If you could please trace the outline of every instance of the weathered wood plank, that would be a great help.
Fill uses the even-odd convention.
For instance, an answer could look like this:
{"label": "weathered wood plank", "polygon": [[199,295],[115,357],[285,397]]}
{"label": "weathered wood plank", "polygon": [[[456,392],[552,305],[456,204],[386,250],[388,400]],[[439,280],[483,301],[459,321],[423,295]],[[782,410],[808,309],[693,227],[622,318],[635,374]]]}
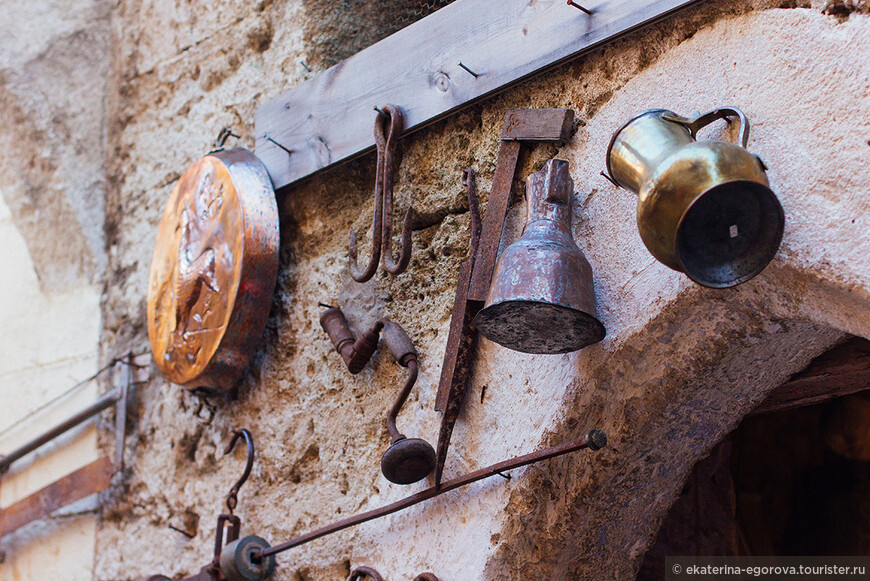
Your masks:
{"label": "weathered wood plank", "polygon": [[837,397],[870,389],[870,341],[856,337],[824,353],[812,361],[805,370],[793,376],[789,381],[773,390],[768,397],[751,412],[752,415],[766,413],[815,404]]}
{"label": "weathered wood plank", "polygon": [[[303,83],[260,107],[256,116],[256,153],[264,162],[276,187],[282,187],[334,164],[370,151],[374,145],[372,131],[375,115],[372,107],[392,103],[401,107],[406,121],[406,135],[530,76],[567,61],[596,46],[660,18],[697,0],[591,0],[584,4],[594,13],[590,16],[560,0],[457,0]],[[475,73],[476,77],[459,67],[460,61]],[[293,151],[290,155],[270,139]]]}
{"label": "weathered wood plank", "polygon": [[42,518],[67,505],[108,488],[110,484],[112,472],[112,464],[110,458],[104,457],[71,473],[40,490],[0,511],[0,538],[33,521]]}

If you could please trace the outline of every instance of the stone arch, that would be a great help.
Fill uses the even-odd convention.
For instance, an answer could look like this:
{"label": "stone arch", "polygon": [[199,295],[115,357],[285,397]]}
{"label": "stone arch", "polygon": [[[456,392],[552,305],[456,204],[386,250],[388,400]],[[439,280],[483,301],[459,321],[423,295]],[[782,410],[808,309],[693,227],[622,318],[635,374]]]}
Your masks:
{"label": "stone arch", "polygon": [[[565,360],[528,358],[484,345],[482,357],[486,369],[527,366],[538,385],[565,385],[552,393],[555,403],[544,407],[553,427],[543,441],[556,444],[597,426],[609,433],[610,446],[596,455],[582,454],[556,460],[545,470],[532,470],[510,494],[499,541],[486,566],[486,579],[630,579],[692,466],[774,388],[848,333],[870,338],[870,275],[867,185],[870,173],[855,157],[867,154],[867,122],[850,103],[867,103],[870,69],[852,56],[869,48],[858,32],[866,19],[836,20],[811,10],[769,10],[720,21],[701,31],[630,81],[579,133],[559,157],[571,160],[575,182],[580,191],[576,235],[595,270],[600,315],[608,329],[608,339]],[[646,252],[635,230],[633,195],[618,191],[598,176],[610,134],[632,115],[649,108],[668,107],[684,114],[727,104],[741,106],[755,126],[749,147],[767,162],[772,187],[786,208],[786,234],[778,256],[762,275],[737,288],[719,291],[701,288],[656,262]],[[827,110],[850,118],[833,129],[824,123]],[[465,445],[467,454],[480,452],[473,441]],[[728,130],[718,129],[718,138],[729,139]],[[817,55],[810,63],[801,53]]]}

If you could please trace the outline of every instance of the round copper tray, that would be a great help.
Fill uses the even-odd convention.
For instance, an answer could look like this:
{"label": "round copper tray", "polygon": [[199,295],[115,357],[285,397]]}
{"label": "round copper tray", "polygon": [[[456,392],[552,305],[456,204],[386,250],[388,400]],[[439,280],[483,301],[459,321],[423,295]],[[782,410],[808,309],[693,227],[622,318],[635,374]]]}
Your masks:
{"label": "round copper tray", "polygon": [[198,160],[185,171],[172,192],[161,222],[150,271],[147,311],[148,330],[153,356],[160,371],[171,381],[187,388],[221,391],[231,388],[244,372],[262,334],[268,315],[278,270],[279,229],[277,206],[273,186],[264,165],[248,150],[234,149],[212,153]]}

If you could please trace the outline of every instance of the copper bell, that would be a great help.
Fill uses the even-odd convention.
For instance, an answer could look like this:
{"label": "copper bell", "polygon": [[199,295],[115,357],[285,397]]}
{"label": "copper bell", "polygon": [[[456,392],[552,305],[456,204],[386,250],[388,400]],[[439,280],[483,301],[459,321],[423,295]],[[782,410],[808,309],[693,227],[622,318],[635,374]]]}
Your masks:
{"label": "copper bell", "polygon": [[571,352],[602,340],[605,335],[605,327],[595,316],[596,309],[591,267],[574,241],[571,231],[573,185],[567,161],[552,159],[539,171],[529,176],[526,185],[527,220],[521,237],[502,252],[496,265],[489,294],[484,307],[475,318],[475,326],[483,336],[508,348],[526,353],[551,354]]}
{"label": "copper bell", "polygon": [[[614,134],[607,152],[607,169],[613,183],[639,194],[637,221],[642,240],[656,259],[673,269],[683,272],[694,281],[706,287],[725,288],[745,282],[763,270],[777,252],[783,235],[784,215],[781,205],[769,186],[763,161],[745,149],[748,141],[749,125],[744,114],[736,108],[720,108],[692,119],[684,118],[670,111],[661,109],[648,111],[632,119]],[[697,130],[718,119],[729,121],[732,116],[740,119],[740,146],[719,140],[696,141]]]}

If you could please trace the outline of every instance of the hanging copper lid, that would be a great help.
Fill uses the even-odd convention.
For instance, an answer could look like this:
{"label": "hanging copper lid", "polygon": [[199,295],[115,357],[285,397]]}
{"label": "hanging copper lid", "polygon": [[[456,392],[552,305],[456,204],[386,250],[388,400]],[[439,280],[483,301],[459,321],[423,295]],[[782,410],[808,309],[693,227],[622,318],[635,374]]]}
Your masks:
{"label": "hanging copper lid", "polygon": [[263,332],[276,282],[278,264],[279,230],[277,206],[273,187],[265,167],[255,155],[243,148],[214,152],[198,160],[185,171],[173,190],[162,219],[153,256],[149,284],[147,312],[148,331],[153,355],[158,367],[168,380],[188,388],[221,391],[231,388],[241,376]]}

